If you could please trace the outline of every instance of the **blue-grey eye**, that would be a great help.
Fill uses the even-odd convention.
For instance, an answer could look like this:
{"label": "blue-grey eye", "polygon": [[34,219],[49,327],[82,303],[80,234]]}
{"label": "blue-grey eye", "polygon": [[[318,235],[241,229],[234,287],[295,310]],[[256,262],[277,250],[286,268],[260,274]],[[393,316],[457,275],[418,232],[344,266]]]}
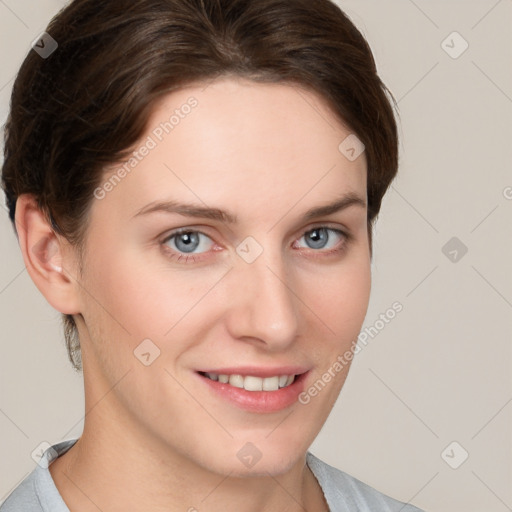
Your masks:
{"label": "blue-grey eye", "polygon": [[[343,236],[342,232],[338,230],[332,228],[320,227],[306,232],[301,238],[304,238],[308,247],[312,249],[329,249],[335,247],[338,242],[339,244],[339,238],[342,238]],[[332,232],[337,236],[330,236]],[[332,241],[333,242],[329,247],[328,244]]]}
{"label": "blue-grey eye", "polygon": [[[192,253],[199,248],[204,249],[205,243],[200,239],[204,238],[208,240],[212,240],[202,233],[195,231],[183,231],[181,232],[175,233],[168,237],[165,243],[172,243],[171,249],[173,249],[183,253]],[[204,252],[203,250],[198,252]],[[208,250],[208,247],[205,249]]]}

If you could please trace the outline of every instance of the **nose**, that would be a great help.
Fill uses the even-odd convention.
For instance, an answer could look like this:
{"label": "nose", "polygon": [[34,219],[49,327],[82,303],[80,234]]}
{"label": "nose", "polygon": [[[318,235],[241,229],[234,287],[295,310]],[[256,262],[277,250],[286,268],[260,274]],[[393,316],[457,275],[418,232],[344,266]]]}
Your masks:
{"label": "nose", "polygon": [[254,343],[268,350],[281,351],[287,348],[296,338],[299,326],[299,313],[298,308],[300,301],[293,291],[293,274],[284,261],[279,251],[275,251],[271,256],[270,251],[265,250],[252,264],[240,259],[236,262],[235,267],[230,273],[229,288],[232,292],[229,302],[230,306],[225,317],[228,330],[234,338]]}

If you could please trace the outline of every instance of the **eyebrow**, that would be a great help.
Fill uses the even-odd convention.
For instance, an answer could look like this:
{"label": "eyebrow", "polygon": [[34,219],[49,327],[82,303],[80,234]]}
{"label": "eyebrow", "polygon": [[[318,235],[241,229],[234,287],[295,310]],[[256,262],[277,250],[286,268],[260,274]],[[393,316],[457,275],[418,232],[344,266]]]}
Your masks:
{"label": "eyebrow", "polygon": [[[173,213],[190,217],[205,218],[231,224],[237,224],[237,216],[226,210],[170,200],[171,201],[158,201],[150,203],[136,212],[133,218],[150,214],[156,212]],[[339,211],[355,206],[366,208],[367,204],[363,198],[354,193],[347,193],[333,202],[307,210],[302,217],[302,221],[308,221],[318,217],[330,215]]]}

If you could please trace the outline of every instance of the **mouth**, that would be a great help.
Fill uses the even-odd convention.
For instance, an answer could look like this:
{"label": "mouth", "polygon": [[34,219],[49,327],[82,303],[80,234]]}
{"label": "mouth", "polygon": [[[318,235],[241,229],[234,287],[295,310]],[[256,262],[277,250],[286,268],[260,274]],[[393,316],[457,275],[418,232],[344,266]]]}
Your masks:
{"label": "mouth", "polygon": [[303,390],[309,370],[294,368],[285,368],[271,370],[239,369],[234,368],[214,371],[197,371],[196,373],[202,382],[207,385],[207,390],[214,400],[220,400],[242,410],[257,413],[269,413],[281,411],[296,403],[299,395]]}
{"label": "mouth", "polygon": [[292,385],[298,375],[293,374],[287,375],[278,375],[267,377],[261,377],[250,375],[245,376],[238,374],[220,374],[208,372],[199,372],[202,376],[214,381],[251,392],[264,391],[272,392]]}

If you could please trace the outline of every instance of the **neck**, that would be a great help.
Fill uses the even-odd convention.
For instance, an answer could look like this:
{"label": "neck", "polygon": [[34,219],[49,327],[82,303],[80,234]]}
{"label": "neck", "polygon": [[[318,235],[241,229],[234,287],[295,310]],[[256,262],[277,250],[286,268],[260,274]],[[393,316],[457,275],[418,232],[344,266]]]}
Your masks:
{"label": "neck", "polygon": [[[87,414],[83,434],[74,446],[50,465],[50,472],[60,493],[71,512],[123,511],[150,510],[154,512],[185,511],[232,512],[263,512],[278,511],[328,510],[320,486],[306,464],[304,456],[286,472],[276,476],[268,474],[259,476],[241,477],[230,474],[225,475],[212,472],[166,446],[134,427],[129,421],[102,417],[102,407],[95,407]],[[112,412],[111,403],[108,410]]]}

